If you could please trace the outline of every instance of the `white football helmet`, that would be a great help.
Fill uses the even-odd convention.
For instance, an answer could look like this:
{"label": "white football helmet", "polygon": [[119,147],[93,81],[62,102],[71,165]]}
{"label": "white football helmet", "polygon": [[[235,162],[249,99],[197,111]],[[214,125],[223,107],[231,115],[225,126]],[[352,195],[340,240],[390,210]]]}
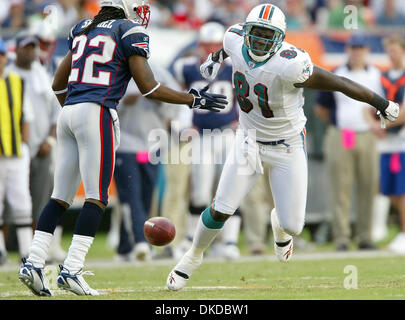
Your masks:
{"label": "white football helmet", "polygon": [[209,22],[207,23],[206,23],[202,26],[201,27],[199,31],[199,42],[208,43],[218,43],[218,42],[222,43],[224,35],[226,30],[224,26],[222,24],[215,22]]}
{"label": "white football helmet", "polygon": [[124,11],[127,18],[135,21],[143,26],[147,28],[150,18],[150,6],[148,0],[101,0],[100,4],[102,8],[109,6],[121,9]]}
{"label": "white football helmet", "polygon": [[[244,45],[248,50],[250,57],[257,62],[262,62],[269,58],[273,54],[279,50],[285,37],[286,27],[286,19],[284,13],[277,6],[270,4],[262,4],[253,8],[247,17],[243,26],[245,41]],[[252,35],[251,32],[253,27],[257,27],[269,29],[274,31],[273,37],[271,39]],[[262,42],[262,49],[254,48],[254,41]],[[269,47],[269,43],[273,44]]]}

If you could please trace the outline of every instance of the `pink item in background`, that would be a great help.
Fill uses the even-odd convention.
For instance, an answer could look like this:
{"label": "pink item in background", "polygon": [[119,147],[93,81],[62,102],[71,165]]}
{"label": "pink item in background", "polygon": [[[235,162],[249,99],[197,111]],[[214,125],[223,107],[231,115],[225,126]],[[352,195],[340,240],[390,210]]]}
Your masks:
{"label": "pink item in background", "polygon": [[348,129],[344,129],[341,131],[342,137],[342,147],[345,149],[350,150],[356,147],[356,132],[352,130]]}
{"label": "pink item in background", "polygon": [[390,162],[390,171],[395,174],[399,173],[402,169],[400,158],[400,153],[395,153],[391,155]]}
{"label": "pink item in background", "polygon": [[148,163],[150,159],[149,154],[149,152],[147,151],[141,151],[136,154],[136,159],[138,163]]}

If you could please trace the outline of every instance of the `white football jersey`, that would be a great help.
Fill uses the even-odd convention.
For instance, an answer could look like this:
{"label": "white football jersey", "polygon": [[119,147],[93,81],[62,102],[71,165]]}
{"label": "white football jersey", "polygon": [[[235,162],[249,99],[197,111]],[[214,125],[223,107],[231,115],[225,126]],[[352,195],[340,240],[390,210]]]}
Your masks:
{"label": "white football jersey", "polygon": [[233,83],[235,95],[238,99],[241,110],[239,118],[241,128],[245,130],[256,129],[256,141],[274,141],[289,138],[297,135],[305,128],[306,120],[303,109],[304,102],[303,89],[296,88],[293,84],[305,82],[312,75],[313,65],[310,56],[304,51],[284,42],[276,54],[267,61],[260,63],[251,59],[245,46],[242,26],[237,24],[229,28],[224,37],[223,48],[232,60],[233,72]]}

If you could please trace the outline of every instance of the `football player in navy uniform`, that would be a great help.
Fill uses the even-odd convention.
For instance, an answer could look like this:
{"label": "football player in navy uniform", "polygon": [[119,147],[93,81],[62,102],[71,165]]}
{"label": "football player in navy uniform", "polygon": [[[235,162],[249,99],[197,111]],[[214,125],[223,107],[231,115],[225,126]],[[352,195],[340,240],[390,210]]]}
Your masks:
{"label": "football player in navy uniform", "polygon": [[173,104],[184,104],[190,107],[218,111],[227,105],[226,96],[207,93],[208,87],[201,90],[191,89],[188,93],[178,92],[162,85],[156,81],[147,61],[149,54],[149,37],[146,30],[150,17],[150,8],[147,0],[102,0],[100,13],[92,20],[83,20],[73,27],[68,38],[69,51],[57,69],[52,87],[62,107],[57,126],[57,137],[58,143],[53,192],[50,200],[41,213],[27,259],[23,261],[18,277],[35,295],[52,296],[43,274],[43,269],[54,230],[62,215],[72,202],[82,179],[85,191],[85,203],[76,221],[72,242],[57,279],[58,286],[79,295],[98,295],[98,292],[90,287],[83,278],[83,269],[85,257],[92,243],[108,201],[108,189],[112,178],[115,158],[115,151],[119,143],[119,124],[116,108],[127,87],[128,81],[133,78],[143,96]]}
{"label": "football player in navy uniform", "polygon": [[[229,150],[234,138],[234,131],[237,127],[238,115],[238,107],[233,93],[232,80],[232,67],[231,63],[225,63],[217,77],[210,85],[210,92],[225,94],[228,98],[227,108],[218,113],[214,113],[203,110],[193,110],[192,122],[193,128],[199,131],[199,147],[200,155],[197,163],[191,163],[191,182],[189,212],[187,219],[187,227],[186,238],[178,248],[174,248],[175,259],[178,254],[183,255],[191,245],[193,233],[201,213],[210,203],[225,159],[227,150]],[[208,56],[210,52],[215,52],[222,48],[222,41],[226,30],[224,26],[216,22],[208,22],[201,27],[198,38],[198,55],[183,57],[176,61],[174,65],[175,78],[187,89],[192,87],[199,88],[205,87],[209,82],[203,78],[199,71],[200,65],[204,61],[202,57]],[[214,243],[211,249],[211,255],[215,257],[223,257],[227,259],[237,259],[240,255],[237,243],[241,222],[241,215],[235,214],[228,221],[222,232],[222,242]]]}

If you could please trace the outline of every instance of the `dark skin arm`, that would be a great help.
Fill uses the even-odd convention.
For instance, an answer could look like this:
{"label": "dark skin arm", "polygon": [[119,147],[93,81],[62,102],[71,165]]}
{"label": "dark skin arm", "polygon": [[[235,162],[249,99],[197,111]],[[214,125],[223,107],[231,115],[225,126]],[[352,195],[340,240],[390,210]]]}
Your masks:
{"label": "dark skin arm", "polygon": [[335,91],[340,92],[353,99],[370,104],[384,113],[385,108],[388,106],[388,101],[379,96],[374,92],[363,86],[347,78],[336,75],[328,71],[314,65],[313,75],[308,80],[302,83],[297,83],[293,85],[297,88],[307,88],[325,91]]}
{"label": "dark skin arm", "polygon": [[[134,55],[129,58],[129,65],[131,74],[141,93],[144,94],[148,93],[158,85],[158,83],[155,79],[152,70],[151,70],[146,58],[138,55]],[[191,106],[194,101],[194,96],[191,94],[174,90],[171,89],[165,86],[161,85],[160,87],[150,94],[146,96],[147,98],[157,100],[168,103],[175,104],[185,104]]]}
{"label": "dark skin arm", "polygon": [[[67,88],[68,84],[68,79],[71,71],[72,57],[72,53],[73,52],[69,51],[60,64],[57,69],[54,78],[54,80],[52,85],[52,89],[55,91],[59,91],[64,89]],[[61,94],[56,94],[58,100],[61,106],[63,106],[66,98],[67,93],[63,93]]]}

